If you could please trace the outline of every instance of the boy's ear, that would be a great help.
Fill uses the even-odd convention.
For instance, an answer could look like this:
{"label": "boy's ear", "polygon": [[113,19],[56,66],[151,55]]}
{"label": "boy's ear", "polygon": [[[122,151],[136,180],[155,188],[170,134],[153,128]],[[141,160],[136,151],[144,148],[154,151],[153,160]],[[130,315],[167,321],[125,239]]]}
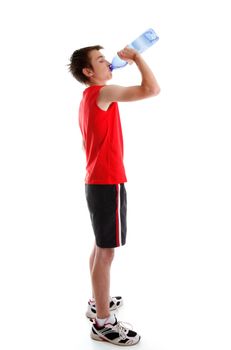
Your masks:
{"label": "boy's ear", "polygon": [[88,68],[83,68],[82,71],[85,76],[90,77],[94,75],[92,74],[94,74],[92,70]]}

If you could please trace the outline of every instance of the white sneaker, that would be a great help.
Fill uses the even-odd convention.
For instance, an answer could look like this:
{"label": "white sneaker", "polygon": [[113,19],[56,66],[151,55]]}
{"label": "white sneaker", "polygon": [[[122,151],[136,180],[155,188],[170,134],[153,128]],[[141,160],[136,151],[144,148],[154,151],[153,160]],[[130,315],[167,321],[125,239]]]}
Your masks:
{"label": "white sneaker", "polygon": [[[123,300],[121,296],[110,297],[109,310],[112,311],[113,311],[117,309],[121,306],[123,305]],[[86,314],[87,317],[93,319],[97,318],[96,317],[96,306],[95,301],[88,300],[88,308]]]}
{"label": "white sneaker", "polygon": [[115,345],[124,346],[131,346],[136,344],[140,341],[141,337],[135,332],[129,328],[125,327],[124,323],[120,321],[117,321],[116,316],[115,318],[115,322],[114,324],[106,323],[103,327],[99,327],[95,319],[94,322],[92,326],[91,333],[90,335],[92,339],[99,341],[106,341],[111,343]]}

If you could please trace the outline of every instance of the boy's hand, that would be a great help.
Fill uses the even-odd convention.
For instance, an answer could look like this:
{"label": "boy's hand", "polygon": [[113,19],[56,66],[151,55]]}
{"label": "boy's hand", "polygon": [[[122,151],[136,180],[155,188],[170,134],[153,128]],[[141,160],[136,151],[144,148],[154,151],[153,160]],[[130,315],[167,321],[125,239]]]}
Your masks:
{"label": "boy's hand", "polygon": [[136,56],[140,54],[135,50],[131,48],[128,46],[127,46],[122,50],[121,50],[118,52],[117,53],[119,57],[123,60],[129,62],[127,63],[132,64],[134,61]]}

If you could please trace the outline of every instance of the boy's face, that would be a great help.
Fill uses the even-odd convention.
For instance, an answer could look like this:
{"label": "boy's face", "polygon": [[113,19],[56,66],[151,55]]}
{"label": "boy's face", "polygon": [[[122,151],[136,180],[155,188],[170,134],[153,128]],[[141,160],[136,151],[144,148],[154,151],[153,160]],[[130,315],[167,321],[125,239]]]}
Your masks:
{"label": "boy's face", "polygon": [[90,69],[90,77],[91,82],[96,83],[104,83],[112,78],[112,73],[109,67],[110,63],[106,60],[103,54],[98,50],[92,50],[90,53],[91,64],[93,68],[94,69]]}

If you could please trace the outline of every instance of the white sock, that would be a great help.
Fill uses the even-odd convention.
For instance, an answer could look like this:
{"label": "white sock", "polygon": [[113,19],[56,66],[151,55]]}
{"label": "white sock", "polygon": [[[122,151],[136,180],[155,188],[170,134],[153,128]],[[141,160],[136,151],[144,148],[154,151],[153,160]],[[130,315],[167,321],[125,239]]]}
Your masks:
{"label": "white sock", "polygon": [[103,327],[105,323],[105,322],[107,319],[108,318],[101,319],[97,317],[96,318],[97,325],[100,327]]}
{"label": "white sock", "polygon": [[114,314],[110,314],[110,318],[109,316],[105,323],[107,323],[114,324],[116,320],[115,317],[115,315]]}
{"label": "white sock", "polygon": [[100,319],[97,317],[96,318],[97,323],[99,327],[103,327],[105,323],[107,323],[114,324],[115,322],[115,318],[114,314],[111,314],[108,318]]}

